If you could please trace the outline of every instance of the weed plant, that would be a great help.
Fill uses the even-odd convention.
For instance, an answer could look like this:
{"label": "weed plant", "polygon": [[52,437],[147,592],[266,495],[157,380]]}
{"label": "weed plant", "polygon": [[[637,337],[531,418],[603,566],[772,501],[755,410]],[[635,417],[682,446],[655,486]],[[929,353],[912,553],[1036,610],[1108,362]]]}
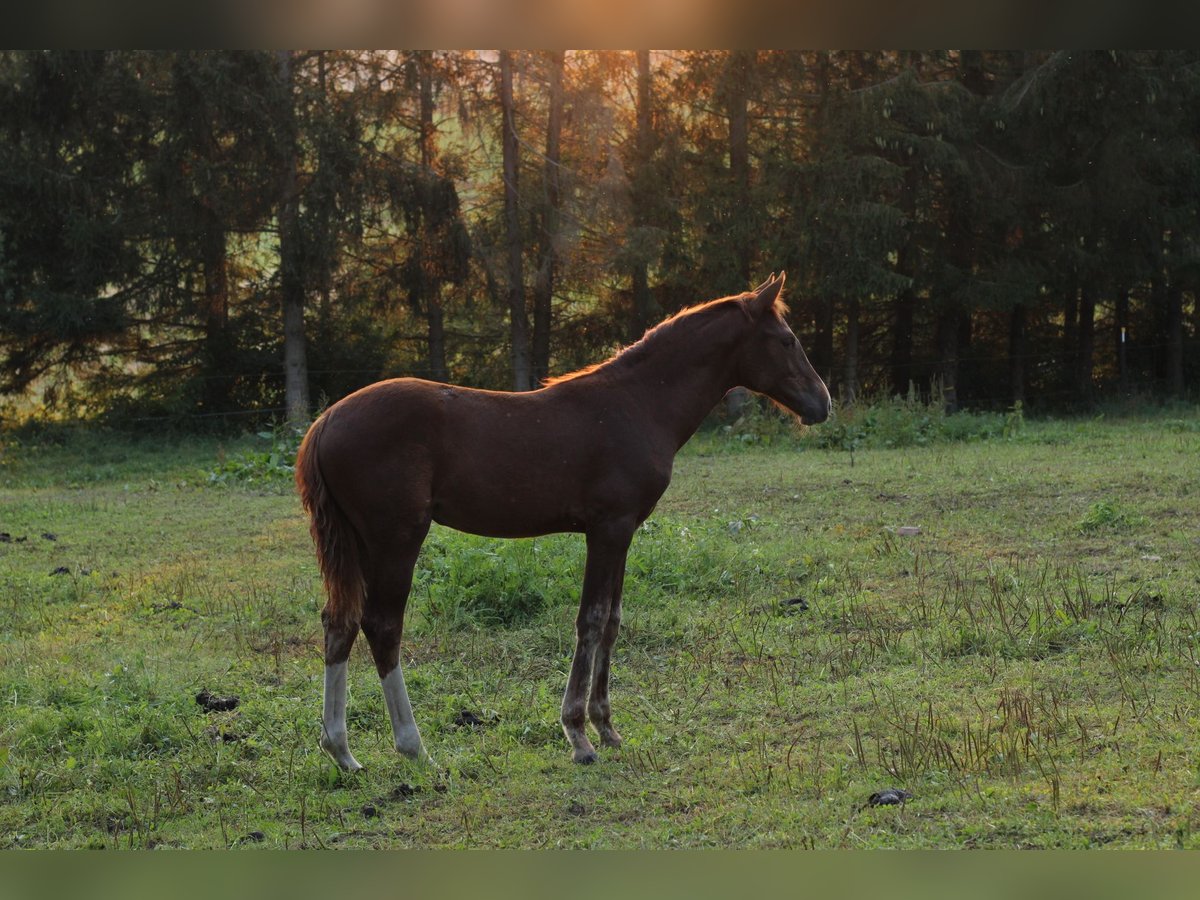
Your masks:
{"label": "weed plant", "polygon": [[763,401],[753,399],[734,422],[719,427],[717,435],[724,438],[731,447],[786,445],[853,452],[863,449],[893,449],[926,446],[939,443],[1018,439],[1024,432],[1025,418],[1020,402],[1005,413],[971,411],[947,412],[944,398],[937,394],[926,399],[912,391],[906,396],[894,395],[863,399],[854,404],[835,403],[830,419],[818,428],[798,429],[792,416]]}

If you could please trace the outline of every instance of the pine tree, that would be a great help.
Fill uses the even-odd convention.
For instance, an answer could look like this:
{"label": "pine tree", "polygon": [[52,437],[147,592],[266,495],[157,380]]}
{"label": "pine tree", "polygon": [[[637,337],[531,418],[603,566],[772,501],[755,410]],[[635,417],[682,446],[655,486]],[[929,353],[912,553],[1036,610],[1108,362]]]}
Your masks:
{"label": "pine tree", "polygon": [[47,387],[49,404],[70,387],[73,370],[103,371],[112,355],[131,348],[129,302],[145,302],[153,289],[143,280],[143,262],[134,243],[145,222],[124,212],[131,203],[137,171],[155,126],[148,111],[147,91],[132,57],[116,53],[56,52],[7,52],[0,56],[0,355],[0,392],[21,391],[39,381]]}

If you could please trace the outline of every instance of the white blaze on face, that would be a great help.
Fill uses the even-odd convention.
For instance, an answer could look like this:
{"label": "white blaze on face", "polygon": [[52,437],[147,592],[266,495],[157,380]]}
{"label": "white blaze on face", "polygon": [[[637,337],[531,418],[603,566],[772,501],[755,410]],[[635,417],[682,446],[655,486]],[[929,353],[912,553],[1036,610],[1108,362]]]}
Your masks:
{"label": "white blaze on face", "polygon": [[347,697],[347,661],[326,666],[324,691],[321,746],[334,760],[343,769],[354,771],[362,768],[350,751],[348,745],[346,723]]}
{"label": "white blaze on face", "polygon": [[403,675],[402,668],[399,664],[381,680],[386,705],[391,719],[396,749],[404,755],[414,759],[428,759],[413,714]]}

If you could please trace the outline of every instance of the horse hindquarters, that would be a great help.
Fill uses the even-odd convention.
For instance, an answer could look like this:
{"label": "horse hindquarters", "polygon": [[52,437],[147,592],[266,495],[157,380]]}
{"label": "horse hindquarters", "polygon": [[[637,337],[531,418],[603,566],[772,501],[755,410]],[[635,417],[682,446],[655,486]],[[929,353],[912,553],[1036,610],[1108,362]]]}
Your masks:
{"label": "horse hindquarters", "polygon": [[[422,467],[401,465],[395,456],[378,455],[373,459],[346,451],[363,449],[361,424],[341,414],[335,431],[325,432],[328,414],[313,424],[297,458],[297,481],[303,502],[311,517],[311,528],[328,596],[323,613],[326,674],[321,745],[344,770],[362,768],[349,751],[346,733],[346,667],[352,646],[360,627],[367,639],[377,668],[393,728],[396,750],[412,758],[427,759],[412,712],[399,657],[404,615],[416,559],[430,524],[427,478],[411,476]],[[318,457],[324,461],[326,478]]]}
{"label": "horse hindquarters", "polygon": [[[297,457],[295,478],[301,501],[310,518],[310,531],[315,544],[319,568],[322,574],[328,598],[321,614],[327,629],[353,626],[356,632],[362,613],[365,583],[362,569],[358,536],[349,520],[329,492],[322,474],[318,457],[320,439],[329,418],[323,414],[310,428],[302,443]],[[343,651],[349,655],[349,646]]]}

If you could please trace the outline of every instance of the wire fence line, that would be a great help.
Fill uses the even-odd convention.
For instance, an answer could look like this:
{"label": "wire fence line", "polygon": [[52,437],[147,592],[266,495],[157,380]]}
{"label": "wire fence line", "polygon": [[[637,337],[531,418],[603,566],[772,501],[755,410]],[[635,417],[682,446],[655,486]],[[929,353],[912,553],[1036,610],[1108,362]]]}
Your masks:
{"label": "wire fence line", "polygon": [[[1068,405],[1153,395],[1161,389],[1162,380],[1152,369],[1169,345],[1164,341],[1126,344],[1127,362],[1122,373],[1119,356],[1112,352],[1108,335],[1098,333],[1090,388],[1081,391],[1079,385],[1071,383],[1080,355],[1070,347],[1043,347],[1040,352],[1025,352],[1019,362],[1026,374],[1023,397],[1015,398],[1006,374],[979,379],[979,368],[993,365],[1007,373],[1015,361],[1010,353],[964,353],[955,357],[959,379],[955,390],[964,409],[1009,409],[1018,398],[1024,404],[1058,409]],[[856,391],[860,403],[887,395],[906,394],[915,386],[918,396],[932,397],[933,383],[947,362],[931,356],[916,355],[906,367],[916,375],[908,389],[880,388],[893,364],[878,352],[859,363],[858,372],[866,376],[867,386]],[[287,406],[275,404],[216,410],[197,409],[121,417],[123,421],[140,424],[178,422],[280,420],[287,414]],[[339,396],[327,398],[330,403],[360,386],[377,381],[403,377],[431,378],[434,374],[429,367],[410,365],[391,371],[377,367],[321,367],[308,369],[310,383],[333,377],[362,382],[358,386],[339,388]],[[282,397],[285,374],[282,369],[246,372],[194,374],[188,380],[205,383],[239,381],[245,386]],[[820,368],[836,396],[844,383],[844,361]],[[490,384],[471,385],[470,380],[454,379],[465,386],[495,387]],[[308,412],[313,415],[324,404],[312,403]]]}

